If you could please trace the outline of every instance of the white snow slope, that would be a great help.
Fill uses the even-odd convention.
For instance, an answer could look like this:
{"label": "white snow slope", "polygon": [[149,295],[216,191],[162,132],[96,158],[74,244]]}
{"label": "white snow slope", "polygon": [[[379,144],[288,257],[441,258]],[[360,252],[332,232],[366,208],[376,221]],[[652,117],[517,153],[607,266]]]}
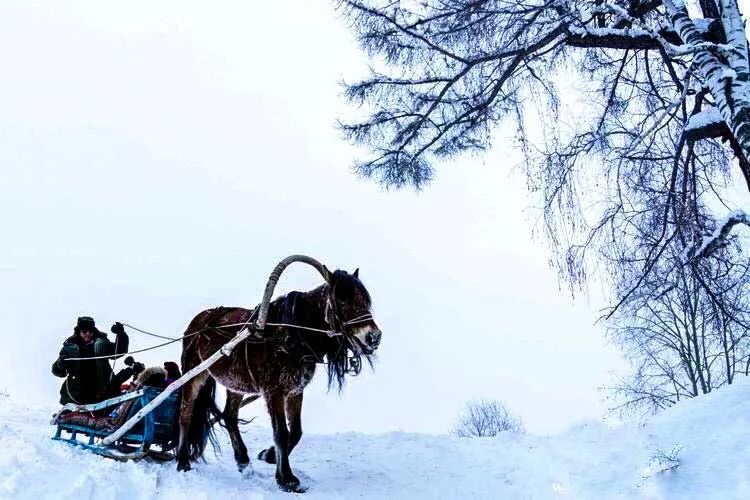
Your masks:
{"label": "white snow slope", "polygon": [[[542,498],[606,499],[611,498],[750,499],[750,380],[742,380],[732,386],[705,396],[684,402],[652,419],[646,425],[626,425],[614,429],[599,423],[583,424],[557,436],[507,435],[498,438],[470,439],[406,433],[368,434],[305,435],[292,456],[292,466],[308,490],[302,498],[316,499],[353,498],[434,498],[509,499]],[[137,499],[290,498],[276,489],[273,466],[254,461],[254,473],[242,475],[235,468],[228,439],[222,435],[222,449],[216,457],[209,451],[206,463],[198,463],[190,473],[176,472],[174,463],[121,463],[103,458],[67,444],[50,440],[53,429],[48,424],[51,409],[32,409],[15,404],[12,397],[0,396],[0,497],[28,499]],[[255,452],[270,444],[270,430],[251,425],[243,432],[249,448]],[[671,462],[663,456],[675,455],[678,462]]]}

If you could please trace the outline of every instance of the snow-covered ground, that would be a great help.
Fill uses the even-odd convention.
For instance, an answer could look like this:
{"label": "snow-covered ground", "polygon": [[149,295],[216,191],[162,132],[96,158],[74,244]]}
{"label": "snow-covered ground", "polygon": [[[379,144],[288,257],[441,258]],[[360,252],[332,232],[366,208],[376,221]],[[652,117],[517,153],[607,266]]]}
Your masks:
{"label": "snow-covered ground", "polygon": [[[709,395],[682,403],[642,425],[626,425],[614,428],[595,422],[577,426],[557,436],[510,435],[487,439],[467,439],[414,433],[305,435],[291,462],[303,484],[309,487],[306,498],[460,498],[485,499],[561,498],[600,499],[615,498],[750,499],[750,380],[741,380],[737,384]],[[223,435],[221,451],[187,473],[177,472],[173,463],[121,463],[96,456],[84,450],[50,440],[53,429],[48,423],[52,409],[27,408],[14,403],[13,397],[0,395],[0,497],[30,499],[82,499],[285,498],[289,496],[276,490],[273,466],[255,461],[253,474],[241,475],[235,468],[228,439]],[[245,431],[246,442],[254,453],[271,442],[269,429],[250,425]]]}

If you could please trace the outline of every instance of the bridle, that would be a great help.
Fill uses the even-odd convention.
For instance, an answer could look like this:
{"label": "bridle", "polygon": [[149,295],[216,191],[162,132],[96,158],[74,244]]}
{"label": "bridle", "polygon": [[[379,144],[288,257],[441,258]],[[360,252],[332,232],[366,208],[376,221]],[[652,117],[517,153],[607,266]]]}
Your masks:
{"label": "bridle", "polygon": [[346,327],[357,324],[365,323],[373,320],[373,315],[369,313],[350,319],[346,321],[342,321],[338,305],[335,298],[335,289],[336,285],[328,285],[329,291],[326,300],[326,308],[324,316],[325,321],[336,335],[340,335],[346,337],[355,337],[352,333],[346,331]]}

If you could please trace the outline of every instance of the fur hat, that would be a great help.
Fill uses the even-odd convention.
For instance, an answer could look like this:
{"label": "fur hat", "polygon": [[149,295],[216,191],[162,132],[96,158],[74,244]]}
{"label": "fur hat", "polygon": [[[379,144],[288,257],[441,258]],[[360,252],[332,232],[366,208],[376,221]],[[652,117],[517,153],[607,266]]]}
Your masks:
{"label": "fur hat", "polygon": [[165,361],[163,366],[167,373],[167,377],[174,380],[179,379],[181,375],[180,370],[178,366],[175,362],[171,361]]}
{"label": "fur hat", "polygon": [[150,367],[145,369],[139,374],[134,382],[134,387],[138,389],[145,385],[159,387],[164,387],[164,382],[167,376],[167,371],[161,367],[156,366],[154,367]]}
{"label": "fur hat", "polygon": [[96,328],[94,318],[87,316],[78,317],[76,326],[74,329],[74,333],[77,334],[82,330],[89,331],[94,333],[98,333],[98,329]]}

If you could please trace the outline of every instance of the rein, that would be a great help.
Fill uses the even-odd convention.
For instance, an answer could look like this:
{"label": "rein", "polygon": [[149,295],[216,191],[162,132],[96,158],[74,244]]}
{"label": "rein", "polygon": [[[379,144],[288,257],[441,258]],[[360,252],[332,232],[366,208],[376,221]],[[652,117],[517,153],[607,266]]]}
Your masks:
{"label": "rein", "polygon": [[[298,329],[313,331],[321,333],[326,333],[329,337],[342,336],[348,336],[349,334],[341,332],[330,330],[317,329],[315,328],[298,325],[294,325],[285,323],[267,323],[266,326],[295,328]],[[348,326],[354,324],[367,322],[372,320],[372,314],[367,314],[354,319],[339,323],[343,326]]]}

